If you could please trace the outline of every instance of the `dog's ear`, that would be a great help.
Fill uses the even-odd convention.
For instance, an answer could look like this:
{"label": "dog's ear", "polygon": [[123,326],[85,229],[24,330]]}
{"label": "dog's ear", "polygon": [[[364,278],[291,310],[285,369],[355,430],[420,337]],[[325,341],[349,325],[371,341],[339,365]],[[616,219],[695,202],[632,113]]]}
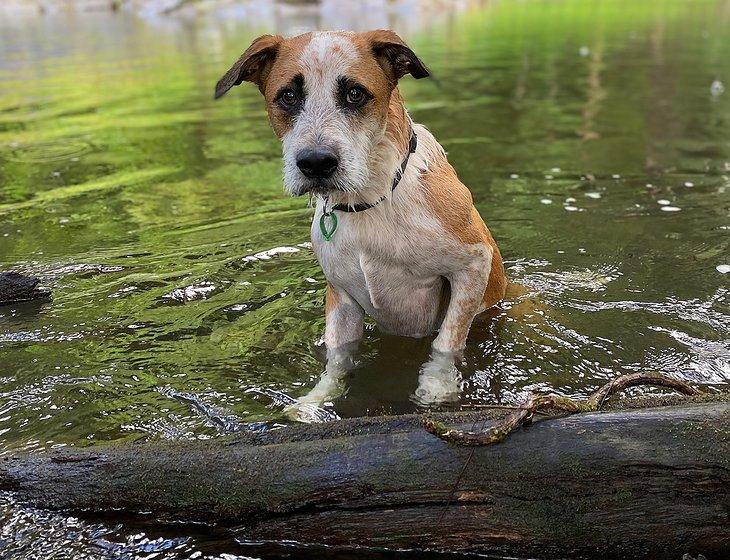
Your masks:
{"label": "dog's ear", "polygon": [[425,65],[395,32],[388,30],[377,30],[365,33],[365,38],[369,43],[376,59],[390,77],[396,81],[406,74],[411,74],[414,78],[419,79],[430,76],[430,72]]}
{"label": "dog's ear", "polygon": [[257,38],[218,82],[215,89],[215,99],[219,98],[234,86],[238,85],[245,81],[254,82],[262,92],[265,79],[275,59],[283,38],[277,35],[264,35]]}

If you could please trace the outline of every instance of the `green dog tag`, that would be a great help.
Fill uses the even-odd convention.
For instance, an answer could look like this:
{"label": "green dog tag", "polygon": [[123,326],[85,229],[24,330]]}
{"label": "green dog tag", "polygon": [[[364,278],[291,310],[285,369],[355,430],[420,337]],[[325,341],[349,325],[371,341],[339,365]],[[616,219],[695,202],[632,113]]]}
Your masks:
{"label": "green dog tag", "polygon": [[[319,226],[323,236],[326,241],[331,241],[332,237],[334,233],[337,228],[338,223],[337,218],[334,212],[323,212],[320,218]],[[328,230],[326,218],[330,218],[329,228]]]}

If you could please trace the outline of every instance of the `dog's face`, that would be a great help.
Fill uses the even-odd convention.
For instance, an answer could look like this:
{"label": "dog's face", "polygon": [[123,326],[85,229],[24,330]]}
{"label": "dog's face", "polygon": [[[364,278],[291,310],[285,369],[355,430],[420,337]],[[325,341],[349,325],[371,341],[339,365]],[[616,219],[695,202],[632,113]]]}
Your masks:
{"label": "dog's face", "polygon": [[408,73],[417,78],[429,76],[427,68],[394,32],[388,31],[374,31],[362,33],[340,32],[309,33],[288,39],[267,35],[257,38],[216,86],[216,99],[243,81],[255,82],[266,99],[269,118],[273,129],[283,144],[285,188],[293,197],[307,193],[325,194],[334,190],[354,193],[366,187],[373,163],[377,160],[374,150],[385,136],[391,96],[399,78]]}

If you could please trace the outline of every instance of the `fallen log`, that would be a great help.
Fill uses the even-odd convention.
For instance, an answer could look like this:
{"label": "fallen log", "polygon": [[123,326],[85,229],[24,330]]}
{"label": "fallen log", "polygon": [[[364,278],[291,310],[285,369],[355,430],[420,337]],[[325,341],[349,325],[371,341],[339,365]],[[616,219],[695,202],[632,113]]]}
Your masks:
{"label": "fallen log", "polygon": [[[0,489],[14,491],[21,500],[39,507],[79,511],[148,511],[167,519],[235,522],[239,536],[252,540],[291,540],[341,547],[419,548],[518,556],[677,559],[685,553],[719,557],[730,550],[730,400],[726,394],[690,398],[691,404],[580,414],[535,422],[530,428],[516,431],[503,443],[482,447],[453,446],[424,431],[420,417],[364,418],[205,441],[166,441],[9,456],[0,460]],[[498,413],[491,411],[474,416],[443,415],[441,419],[467,431],[478,422],[499,419]]]}

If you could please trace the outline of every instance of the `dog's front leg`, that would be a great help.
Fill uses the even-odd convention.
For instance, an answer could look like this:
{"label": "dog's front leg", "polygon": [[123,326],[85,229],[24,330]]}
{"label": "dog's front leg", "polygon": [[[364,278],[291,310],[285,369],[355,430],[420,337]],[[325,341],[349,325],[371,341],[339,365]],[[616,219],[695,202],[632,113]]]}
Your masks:
{"label": "dog's front leg", "polygon": [[325,295],[325,308],[326,322],[324,339],[327,353],[327,362],[325,370],[316,386],[311,390],[307,397],[320,403],[340,395],[344,390],[342,381],[345,374],[354,367],[354,354],[363,335],[364,323],[364,312],[362,308],[348,293],[328,282]]}
{"label": "dog's front leg", "polygon": [[324,339],[327,353],[327,361],[325,369],[317,383],[308,393],[301,397],[287,409],[287,414],[294,419],[306,422],[317,422],[326,417],[320,405],[341,395],[345,389],[343,381],[344,376],[354,365],[354,355],[363,333],[364,323],[364,311],[354,299],[328,282],[325,297],[326,326]]}
{"label": "dog's front leg", "polygon": [[489,262],[484,262],[480,259],[467,269],[448,275],[451,291],[450,301],[438,335],[432,345],[433,353],[421,369],[418,386],[413,397],[416,402],[423,406],[430,406],[458,400],[461,387],[461,377],[456,364],[466,344],[466,339],[474,317],[481,309],[490,271]]}
{"label": "dog's front leg", "polygon": [[327,354],[328,360],[337,358],[343,349],[347,349],[362,338],[364,325],[364,311],[356,301],[346,292],[328,282],[325,295],[325,309],[326,321],[324,341],[327,348]]}
{"label": "dog's front leg", "polygon": [[438,334],[432,345],[434,352],[457,355],[464,349],[469,330],[476,314],[481,310],[488,281],[490,270],[489,262],[485,263],[480,260],[465,269],[452,274],[448,278],[450,283],[451,293],[449,304]]}

